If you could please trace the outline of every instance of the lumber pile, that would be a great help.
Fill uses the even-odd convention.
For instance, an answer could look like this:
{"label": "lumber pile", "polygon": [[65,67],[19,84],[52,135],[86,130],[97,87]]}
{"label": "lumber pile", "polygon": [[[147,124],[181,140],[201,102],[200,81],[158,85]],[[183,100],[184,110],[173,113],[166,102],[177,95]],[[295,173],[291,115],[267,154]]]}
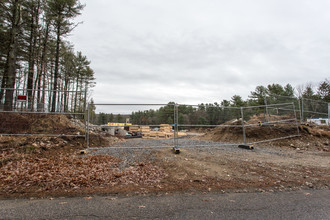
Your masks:
{"label": "lumber pile", "polygon": [[129,129],[129,131],[134,132],[142,131],[141,130],[139,126],[130,126]]}
{"label": "lumber pile", "polygon": [[160,127],[161,125],[160,130],[161,132],[170,133],[172,132],[172,126],[169,126],[169,124],[161,124]]}
{"label": "lumber pile", "polygon": [[151,131],[147,133],[144,133],[142,137],[144,139],[169,139],[174,137],[174,136],[173,132],[167,132],[155,131]]}
{"label": "lumber pile", "polygon": [[164,132],[154,131],[149,131],[151,132],[143,133],[143,137],[141,138],[148,139],[165,139],[166,137],[165,133]]}
{"label": "lumber pile", "polygon": [[147,132],[151,132],[149,131],[151,130],[149,126],[129,126],[129,131],[134,132],[139,132],[139,131],[147,133]]}
{"label": "lumber pile", "polygon": [[[138,131],[142,132],[142,138],[145,139],[170,139],[174,137],[174,134],[172,130],[172,126],[171,126],[168,124],[161,124],[159,130],[160,131],[151,131],[151,128],[148,126],[131,126],[129,127],[129,131],[134,132],[138,132]],[[184,132],[178,132],[178,137],[181,137],[186,136],[188,135]]]}
{"label": "lumber pile", "polygon": [[142,133],[147,133],[151,131],[150,127],[148,126],[142,126],[141,125],[140,130]]}

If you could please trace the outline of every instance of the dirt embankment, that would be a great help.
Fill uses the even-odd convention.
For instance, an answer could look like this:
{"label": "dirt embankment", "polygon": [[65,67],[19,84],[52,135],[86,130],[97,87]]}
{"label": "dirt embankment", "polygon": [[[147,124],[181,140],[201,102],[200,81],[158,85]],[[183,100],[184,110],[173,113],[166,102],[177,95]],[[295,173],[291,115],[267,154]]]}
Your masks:
{"label": "dirt embankment", "polygon": [[[291,147],[293,148],[329,151],[330,141],[330,126],[305,125],[297,125],[294,120],[289,123],[271,123],[269,124],[265,123],[260,126],[258,123],[261,122],[261,117],[254,116],[246,123],[245,129],[246,139],[247,143],[252,143],[265,141],[275,139],[281,139],[267,143],[272,146]],[[224,127],[219,127],[202,131],[204,135],[196,137],[200,140],[207,140],[228,143],[243,143],[243,134],[242,121],[238,120],[233,122],[226,122]],[[276,121],[287,120],[288,116],[273,116]],[[283,138],[290,136],[296,136],[299,135],[299,137],[289,138]]]}
{"label": "dirt embankment", "polygon": [[[0,149],[11,148],[20,149],[24,151],[30,151],[39,152],[43,150],[66,148],[79,149],[86,147],[85,133],[86,134],[84,122],[79,119],[74,119],[66,115],[52,114],[41,114],[19,113],[0,113],[0,133],[7,134],[12,134],[13,136],[4,135],[0,136]],[[115,137],[108,136],[108,137],[95,134],[96,133],[91,133],[90,137],[90,146],[107,146],[119,140]],[[14,136],[16,135],[23,135],[25,134],[28,136]],[[35,135],[37,136],[30,136]]]}

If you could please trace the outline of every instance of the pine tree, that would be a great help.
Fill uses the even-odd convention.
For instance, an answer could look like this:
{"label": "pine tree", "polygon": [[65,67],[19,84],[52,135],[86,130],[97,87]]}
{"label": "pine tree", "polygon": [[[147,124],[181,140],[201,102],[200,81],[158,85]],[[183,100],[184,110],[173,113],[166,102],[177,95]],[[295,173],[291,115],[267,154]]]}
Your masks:
{"label": "pine tree", "polygon": [[54,72],[54,82],[52,98],[52,104],[51,111],[55,113],[56,107],[57,98],[58,80],[59,76],[60,54],[60,47],[62,40],[62,38],[72,31],[75,25],[72,21],[76,16],[80,14],[84,6],[80,4],[79,0],[48,0],[48,8],[47,12],[52,22],[51,23],[54,29],[56,37],[55,63]]}

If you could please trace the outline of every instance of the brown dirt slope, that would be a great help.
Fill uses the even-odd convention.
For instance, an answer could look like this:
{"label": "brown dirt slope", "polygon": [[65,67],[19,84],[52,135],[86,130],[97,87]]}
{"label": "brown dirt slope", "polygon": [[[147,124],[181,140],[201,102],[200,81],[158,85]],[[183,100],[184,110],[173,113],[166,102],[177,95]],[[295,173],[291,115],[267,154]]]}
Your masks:
{"label": "brown dirt slope", "polygon": [[[261,121],[259,117],[254,116],[247,122],[244,124],[253,125],[245,127],[246,138],[248,143],[280,138],[296,135],[301,135],[300,137],[296,137],[288,139],[279,140],[270,142],[270,145],[281,146],[286,146],[300,148],[313,148],[320,149],[325,151],[329,151],[330,137],[330,126],[304,125],[299,125],[297,131],[297,126],[294,121],[294,123],[275,123],[270,126],[258,126],[258,121]],[[208,140],[220,142],[239,143],[243,143],[243,129],[239,126],[242,124],[241,120],[232,122],[228,122],[224,125],[235,125],[239,127],[218,127],[213,129],[209,129],[204,135],[198,137],[198,139],[204,140]],[[289,118],[285,116],[281,117],[277,116],[274,120],[282,120]]]}
{"label": "brown dirt slope", "polygon": [[76,126],[71,122],[69,118],[64,115],[37,114],[21,113],[0,113],[0,133],[15,134],[73,134],[71,135],[82,134],[84,131],[80,127]]}
{"label": "brown dirt slope", "polygon": [[[0,133],[17,135],[18,134],[28,134],[29,136],[12,136],[0,135],[0,149],[21,149],[24,151],[36,151],[45,150],[53,148],[59,149],[57,148],[80,149],[86,147],[85,137],[69,137],[65,135],[85,135],[85,129],[83,123],[76,123],[78,119],[72,119],[66,115],[50,114],[40,114],[18,113],[0,113]],[[114,137],[105,137],[95,134],[91,134],[91,146],[107,146],[118,139]],[[63,135],[59,137],[52,137],[46,135]],[[44,135],[46,136],[30,136],[31,135]]]}

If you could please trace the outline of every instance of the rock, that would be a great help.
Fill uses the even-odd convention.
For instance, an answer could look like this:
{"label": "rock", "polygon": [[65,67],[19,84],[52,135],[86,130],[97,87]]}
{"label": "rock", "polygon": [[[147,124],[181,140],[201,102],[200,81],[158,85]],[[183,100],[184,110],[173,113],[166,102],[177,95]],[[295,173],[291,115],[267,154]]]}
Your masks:
{"label": "rock", "polygon": [[309,187],[309,188],[313,188],[313,184],[309,182],[305,182],[305,185]]}

